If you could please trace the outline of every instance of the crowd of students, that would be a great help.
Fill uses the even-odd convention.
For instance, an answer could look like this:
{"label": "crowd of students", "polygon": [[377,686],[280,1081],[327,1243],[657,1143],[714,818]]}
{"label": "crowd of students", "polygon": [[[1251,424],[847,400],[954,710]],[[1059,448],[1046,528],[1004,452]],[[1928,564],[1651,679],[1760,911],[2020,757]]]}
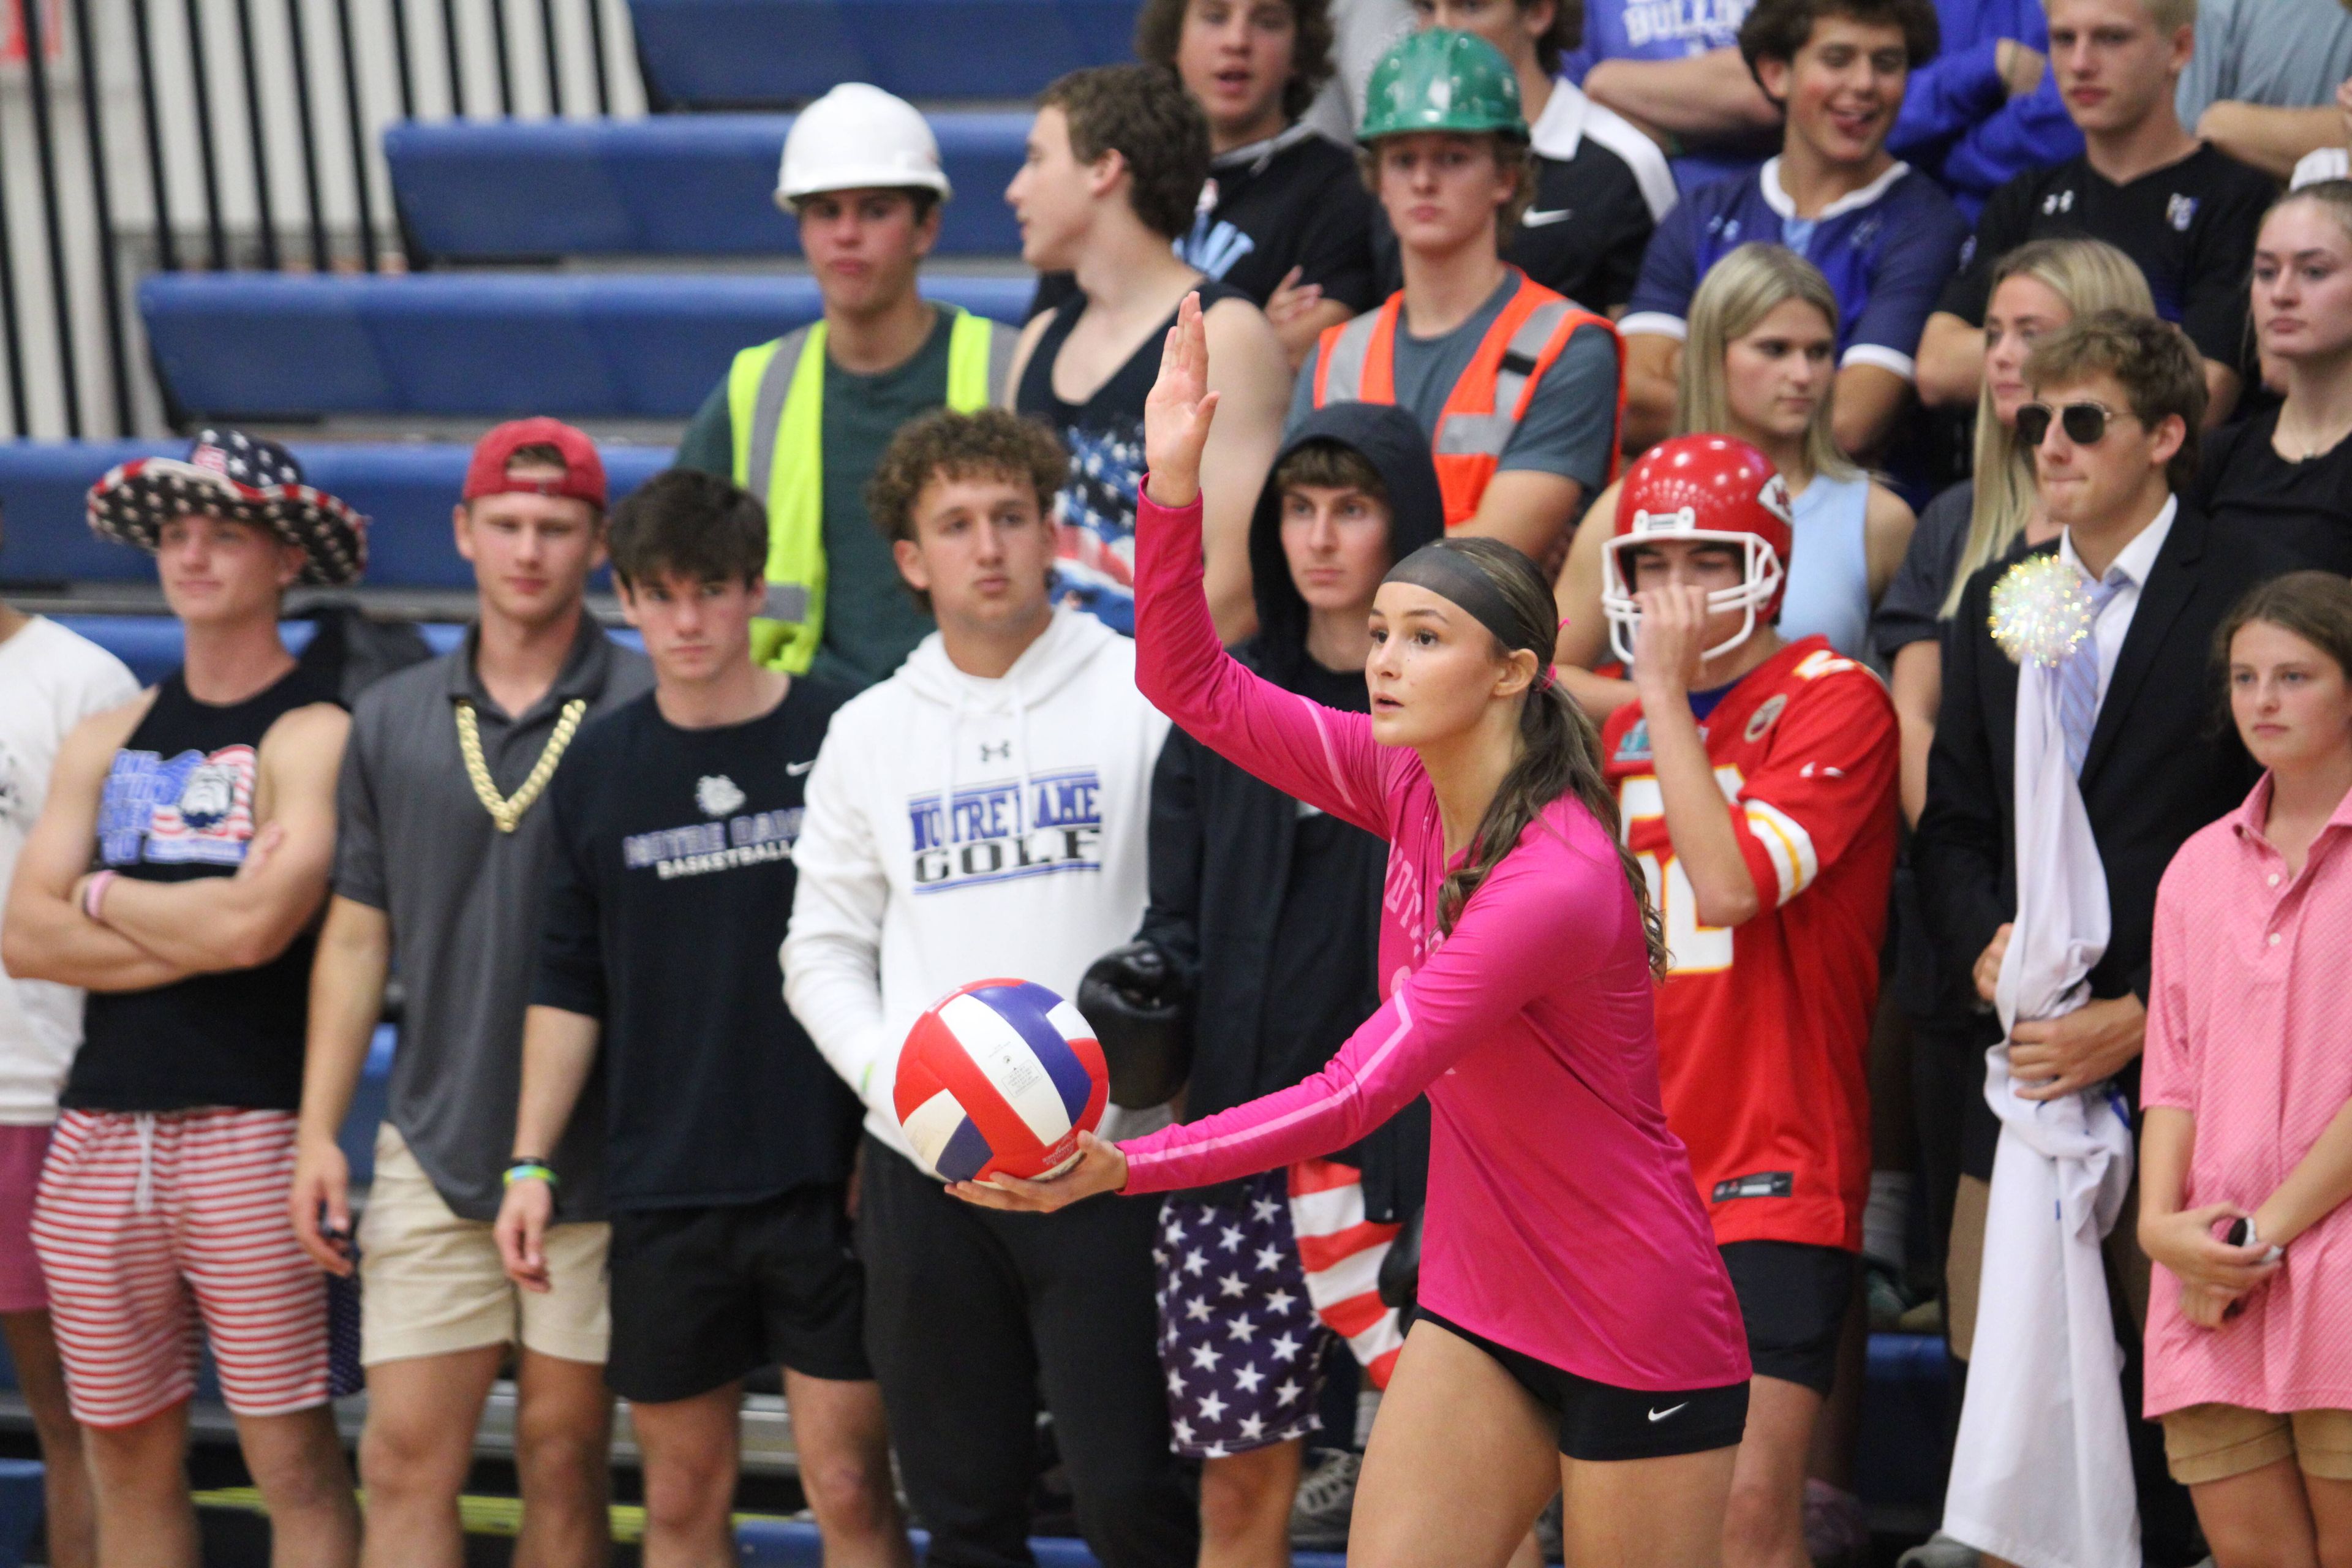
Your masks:
{"label": "crowd of students", "polygon": [[[1849,1481],[1864,1328],[1927,1308],[1966,1377],[1944,1524],[1924,1563],[2335,1565],[2352,1554],[2352,1045],[2335,1023],[2352,773],[2352,127],[2351,17],[2332,0],[1756,0],[1752,6],[1640,0],[1146,0],[1133,63],[1073,72],[1042,95],[1010,201],[1040,288],[1020,331],[926,302],[916,284],[952,191],[920,113],[874,87],[843,85],[795,118],[779,173],[824,315],[736,357],[662,474],[614,508],[593,442],[543,417],[483,437],[451,521],[478,592],[463,645],[358,689],[278,629],[287,590],[361,579],[367,525],[271,441],[225,429],[98,480],[91,527],[153,554],[186,658],[152,689],[58,624],[0,606],[0,1321],[47,1457],[50,1562],[151,1567],[197,1559],[184,1457],[204,1343],[286,1563],[457,1564],[474,1435],[497,1379],[514,1378],[521,1563],[603,1562],[614,1398],[625,1398],[644,1468],[648,1564],[727,1563],[744,1380],[780,1366],[805,1492],[833,1563],[909,1563],[908,1510],[941,1565],[1024,1563],[1046,1429],[1091,1548],[1118,1568],[1282,1564],[1327,1377],[1352,1367],[1380,1411],[1355,1488],[1353,1551],[1371,1563],[1532,1563],[1549,1502],[1569,1560],[1786,1566],[1851,1553],[1864,1538]],[[943,1189],[892,1110],[898,1042],[940,994],[992,974],[1087,998],[1110,1054],[1178,1045],[1059,1182]],[[391,1005],[401,1035],[363,1206],[337,1138]],[[365,1384],[362,1517],[329,1401]],[[642,655],[606,636],[586,597],[606,564]]]}

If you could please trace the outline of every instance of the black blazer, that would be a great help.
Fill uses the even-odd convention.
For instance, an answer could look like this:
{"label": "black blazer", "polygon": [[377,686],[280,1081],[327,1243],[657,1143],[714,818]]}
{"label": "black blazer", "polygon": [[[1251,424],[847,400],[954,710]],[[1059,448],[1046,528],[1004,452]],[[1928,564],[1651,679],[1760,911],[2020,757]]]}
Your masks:
{"label": "black blazer", "polygon": [[[2210,656],[2215,628],[2247,589],[2271,574],[2276,563],[2242,535],[2182,506],[2147,576],[2091,739],[2079,783],[2108,883],[2112,932],[2105,955],[2089,977],[2094,996],[2147,995],[2154,901],[2162,874],[2180,845],[2197,830],[2239,805],[2259,774],[2228,719],[2222,673]],[[2011,563],[2004,560],[1974,574],[1944,635],[1942,699],[1930,760],[1927,797],[1912,848],[1939,962],[1958,968],[1963,984],[1977,959],[2017,907],[2012,826],[2017,668],[1991,640],[1988,621],[1990,589]]]}

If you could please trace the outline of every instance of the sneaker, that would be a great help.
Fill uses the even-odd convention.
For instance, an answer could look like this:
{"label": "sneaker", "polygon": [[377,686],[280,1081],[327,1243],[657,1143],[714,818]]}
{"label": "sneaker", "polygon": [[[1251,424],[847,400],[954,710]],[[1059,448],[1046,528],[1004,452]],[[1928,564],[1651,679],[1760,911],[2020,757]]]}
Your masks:
{"label": "sneaker", "polygon": [[1876,1259],[1865,1259],[1865,1292],[1871,1330],[1875,1332],[1898,1331],[1902,1317],[1919,1303],[1906,1289],[1895,1271]]}
{"label": "sneaker", "polygon": [[1941,1335],[1946,1328],[1944,1304],[1941,1297],[1931,1297],[1902,1314],[1897,1325],[1900,1331],[1906,1333]]}
{"label": "sneaker", "polygon": [[1310,1465],[1301,1477],[1291,1515],[1289,1531],[1293,1545],[1308,1550],[1344,1550],[1361,1457],[1350,1451],[1325,1449],[1310,1452]]}
{"label": "sneaker", "polygon": [[1897,1568],[1978,1568],[1981,1557],[1978,1551],[1938,1530],[1926,1542],[1905,1552],[1897,1561]]}
{"label": "sneaker", "polygon": [[1842,1565],[1860,1563],[1869,1548],[1870,1539],[1866,1518],[1860,1500],[1853,1494],[1818,1479],[1806,1479],[1803,1507],[1803,1531],[1808,1556],[1818,1565]]}

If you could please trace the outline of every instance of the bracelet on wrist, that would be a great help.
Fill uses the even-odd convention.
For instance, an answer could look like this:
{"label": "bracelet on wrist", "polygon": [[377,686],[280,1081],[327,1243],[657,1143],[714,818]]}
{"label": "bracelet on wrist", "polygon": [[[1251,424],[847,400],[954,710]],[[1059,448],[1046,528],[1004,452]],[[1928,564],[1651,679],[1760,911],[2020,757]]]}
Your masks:
{"label": "bracelet on wrist", "polygon": [[83,912],[92,922],[103,924],[102,910],[105,894],[119,874],[115,869],[106,868],[93,874],[84,886],[82,900]]}
{"label": "bracelet on wrist", "polygon": [[554,1171],[542,1161],[533,1158],[515,1160],[503,1172],[503,1185],[510,1186],[520,1181],[533,1180],[543,1182],[551,1189],[559,1183]]}

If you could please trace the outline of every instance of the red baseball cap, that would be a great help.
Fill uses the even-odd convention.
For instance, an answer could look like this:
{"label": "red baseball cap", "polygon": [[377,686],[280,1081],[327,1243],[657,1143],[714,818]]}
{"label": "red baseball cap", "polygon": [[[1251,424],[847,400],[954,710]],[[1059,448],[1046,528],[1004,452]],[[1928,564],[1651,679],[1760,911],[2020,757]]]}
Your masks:
{"label": "red baseball cap", "polygon": [[[524,493],[582,500],[602,510],[607,507],[607,478],[595,445],[583,431],[552,418],[541,416],[507,422],[488,432],[473,449],[461,499],[467,502],[488,495]],[[521,447],[544,445],[561,452],[565,471],[562,479],[516,478],[509,473],[516,454]]]}

